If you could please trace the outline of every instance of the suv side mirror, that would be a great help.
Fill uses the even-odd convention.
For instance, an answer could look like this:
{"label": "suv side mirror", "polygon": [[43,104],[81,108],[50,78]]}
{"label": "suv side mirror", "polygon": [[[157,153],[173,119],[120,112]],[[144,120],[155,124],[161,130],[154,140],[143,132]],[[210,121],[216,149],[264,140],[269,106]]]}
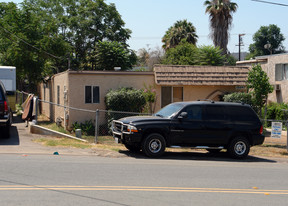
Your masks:
{"label": "suv side mirror", "polygon": [[182,112],[178,117],[178,119],[184,119],[188,117],[188,116],[187,112]]}

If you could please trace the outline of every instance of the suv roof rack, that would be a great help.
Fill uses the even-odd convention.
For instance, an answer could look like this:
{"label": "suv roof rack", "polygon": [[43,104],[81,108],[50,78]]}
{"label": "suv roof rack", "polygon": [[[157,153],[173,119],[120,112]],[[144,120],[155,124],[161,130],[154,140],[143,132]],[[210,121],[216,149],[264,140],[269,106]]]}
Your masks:
{"label": "suv roof rack", "polygon": [[199,99],[196,101],[208,101],[212,103],[216,103],[212,100],[210,99]]}

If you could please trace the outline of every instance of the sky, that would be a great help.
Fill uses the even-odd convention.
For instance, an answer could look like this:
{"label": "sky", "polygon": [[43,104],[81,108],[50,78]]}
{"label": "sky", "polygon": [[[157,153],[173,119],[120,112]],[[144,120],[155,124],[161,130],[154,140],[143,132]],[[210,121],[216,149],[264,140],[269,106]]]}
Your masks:
{"label": "sky", "polygon": [[[205,13],[204,0],[106,0],[106,4],[114,3],[123,20],[125,23],[125,28],[132,30],[132,35],[128,42],[129,48],[137,51],[142,48],[151,49],[161,48],[162,44],[161,40],[167,30],[177,21],[186,19],[193,24],[196,29],[196,33],[198,36],[197,46],[208,45],[213,45],[211,38],[209,38],[210,29],[209,28],[209,15]],[[288,51],[288,27],[287,23],[288,13],[288,6],[283,6],[257,2],[258,1],[246,0],[231,0],[238,4],[238,9],[233,15],[233,19],[228,46],[228,50],[232,53],[237,53],[239,49],[238,44],[238,34],[246,34],[242,37],[244,46],[241,47],[241,52],[248,51],[249,45],[253,43],[253,35],[259,30],[261,26],[269,26],[271,23],[277,25],[286,39],[283,44]],[[288,0],[267,0],[265,1],[275,2],[288,5]],[[14,0],[13,2],[18,3],[23,2],[19,0]],[[10,2],[8,1],[2,1],[3,2]]]}

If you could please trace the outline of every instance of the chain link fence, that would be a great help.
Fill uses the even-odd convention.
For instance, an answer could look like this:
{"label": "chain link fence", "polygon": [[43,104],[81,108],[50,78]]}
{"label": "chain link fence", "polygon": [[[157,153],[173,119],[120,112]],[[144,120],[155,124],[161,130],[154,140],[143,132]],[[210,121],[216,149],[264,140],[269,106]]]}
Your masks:
{"label": "chain link fence", "polygon": [[[90,110],[79,108],[69,107],[65,105],[57,104],[39,99],[38,103],[40,108],[47,104],[54,110],[63,110],[63,113],[69,110],[69,113],[75,116],[79,115],[83,115],[87,117],[87,119],[79,123],[78,128],[81,123],[83,126],[81,129],[84,135],[89,129],[89,134],[92,139],[93,137],[93,142],[97,144],[99,137],[103,136],[107,137],[108,136],[112,137],[113,136],[111,131],[112,121],[131,116],[145,116],[150,114],[137,113],[131,112],[114,111],[102,110]],[[263,125],[270,130],[272,122],[281,122],[283,126],[282,129],[287,131],[287,123],[288,125],[287,119],[288,114],[286,120],[278,120],[268,119],[262,120]],[[23,92],[16,92],[16,103],[20,105],[23,104],[29,95],[29,93]],[[50,121],[57,123],[54,119],[58,119],[49,117]],[[74,122],[71,127],[78,126]],[[41,114],[41,108],[38,113]],[[65,117],[63,122],[65,125]],[[288,145],[288,138],[287,143]]]}
{"label": "chain link fence", "polygon": [[16,105],[20,105],[21,106],[28,97],[30,94],[22,91],[16,91]]}
{"label": "chain link fence", "polygon": [[101,110],[97,110],[96,113],[95,135],[95,142],[97,142],[98,137],[101,136],[113,136],[111,129],[112,123],[113,120],[117,120],[123,118],[133,116],[145,116],[150,115],[152,114],[142,113],[127,112],[115,111]]}

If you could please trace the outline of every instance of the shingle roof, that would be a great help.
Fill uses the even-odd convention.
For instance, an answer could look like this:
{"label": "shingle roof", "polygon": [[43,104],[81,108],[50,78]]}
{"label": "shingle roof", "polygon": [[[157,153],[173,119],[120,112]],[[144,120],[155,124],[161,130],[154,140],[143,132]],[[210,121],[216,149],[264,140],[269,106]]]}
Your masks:
{"label": "shingle roof", "polygon": [[248,71],[248,67],[219,66],[190,66],[168,65],[155,65],[154,68],[155,80],[157,85],[217,85],[246,85],[249,69]]}

